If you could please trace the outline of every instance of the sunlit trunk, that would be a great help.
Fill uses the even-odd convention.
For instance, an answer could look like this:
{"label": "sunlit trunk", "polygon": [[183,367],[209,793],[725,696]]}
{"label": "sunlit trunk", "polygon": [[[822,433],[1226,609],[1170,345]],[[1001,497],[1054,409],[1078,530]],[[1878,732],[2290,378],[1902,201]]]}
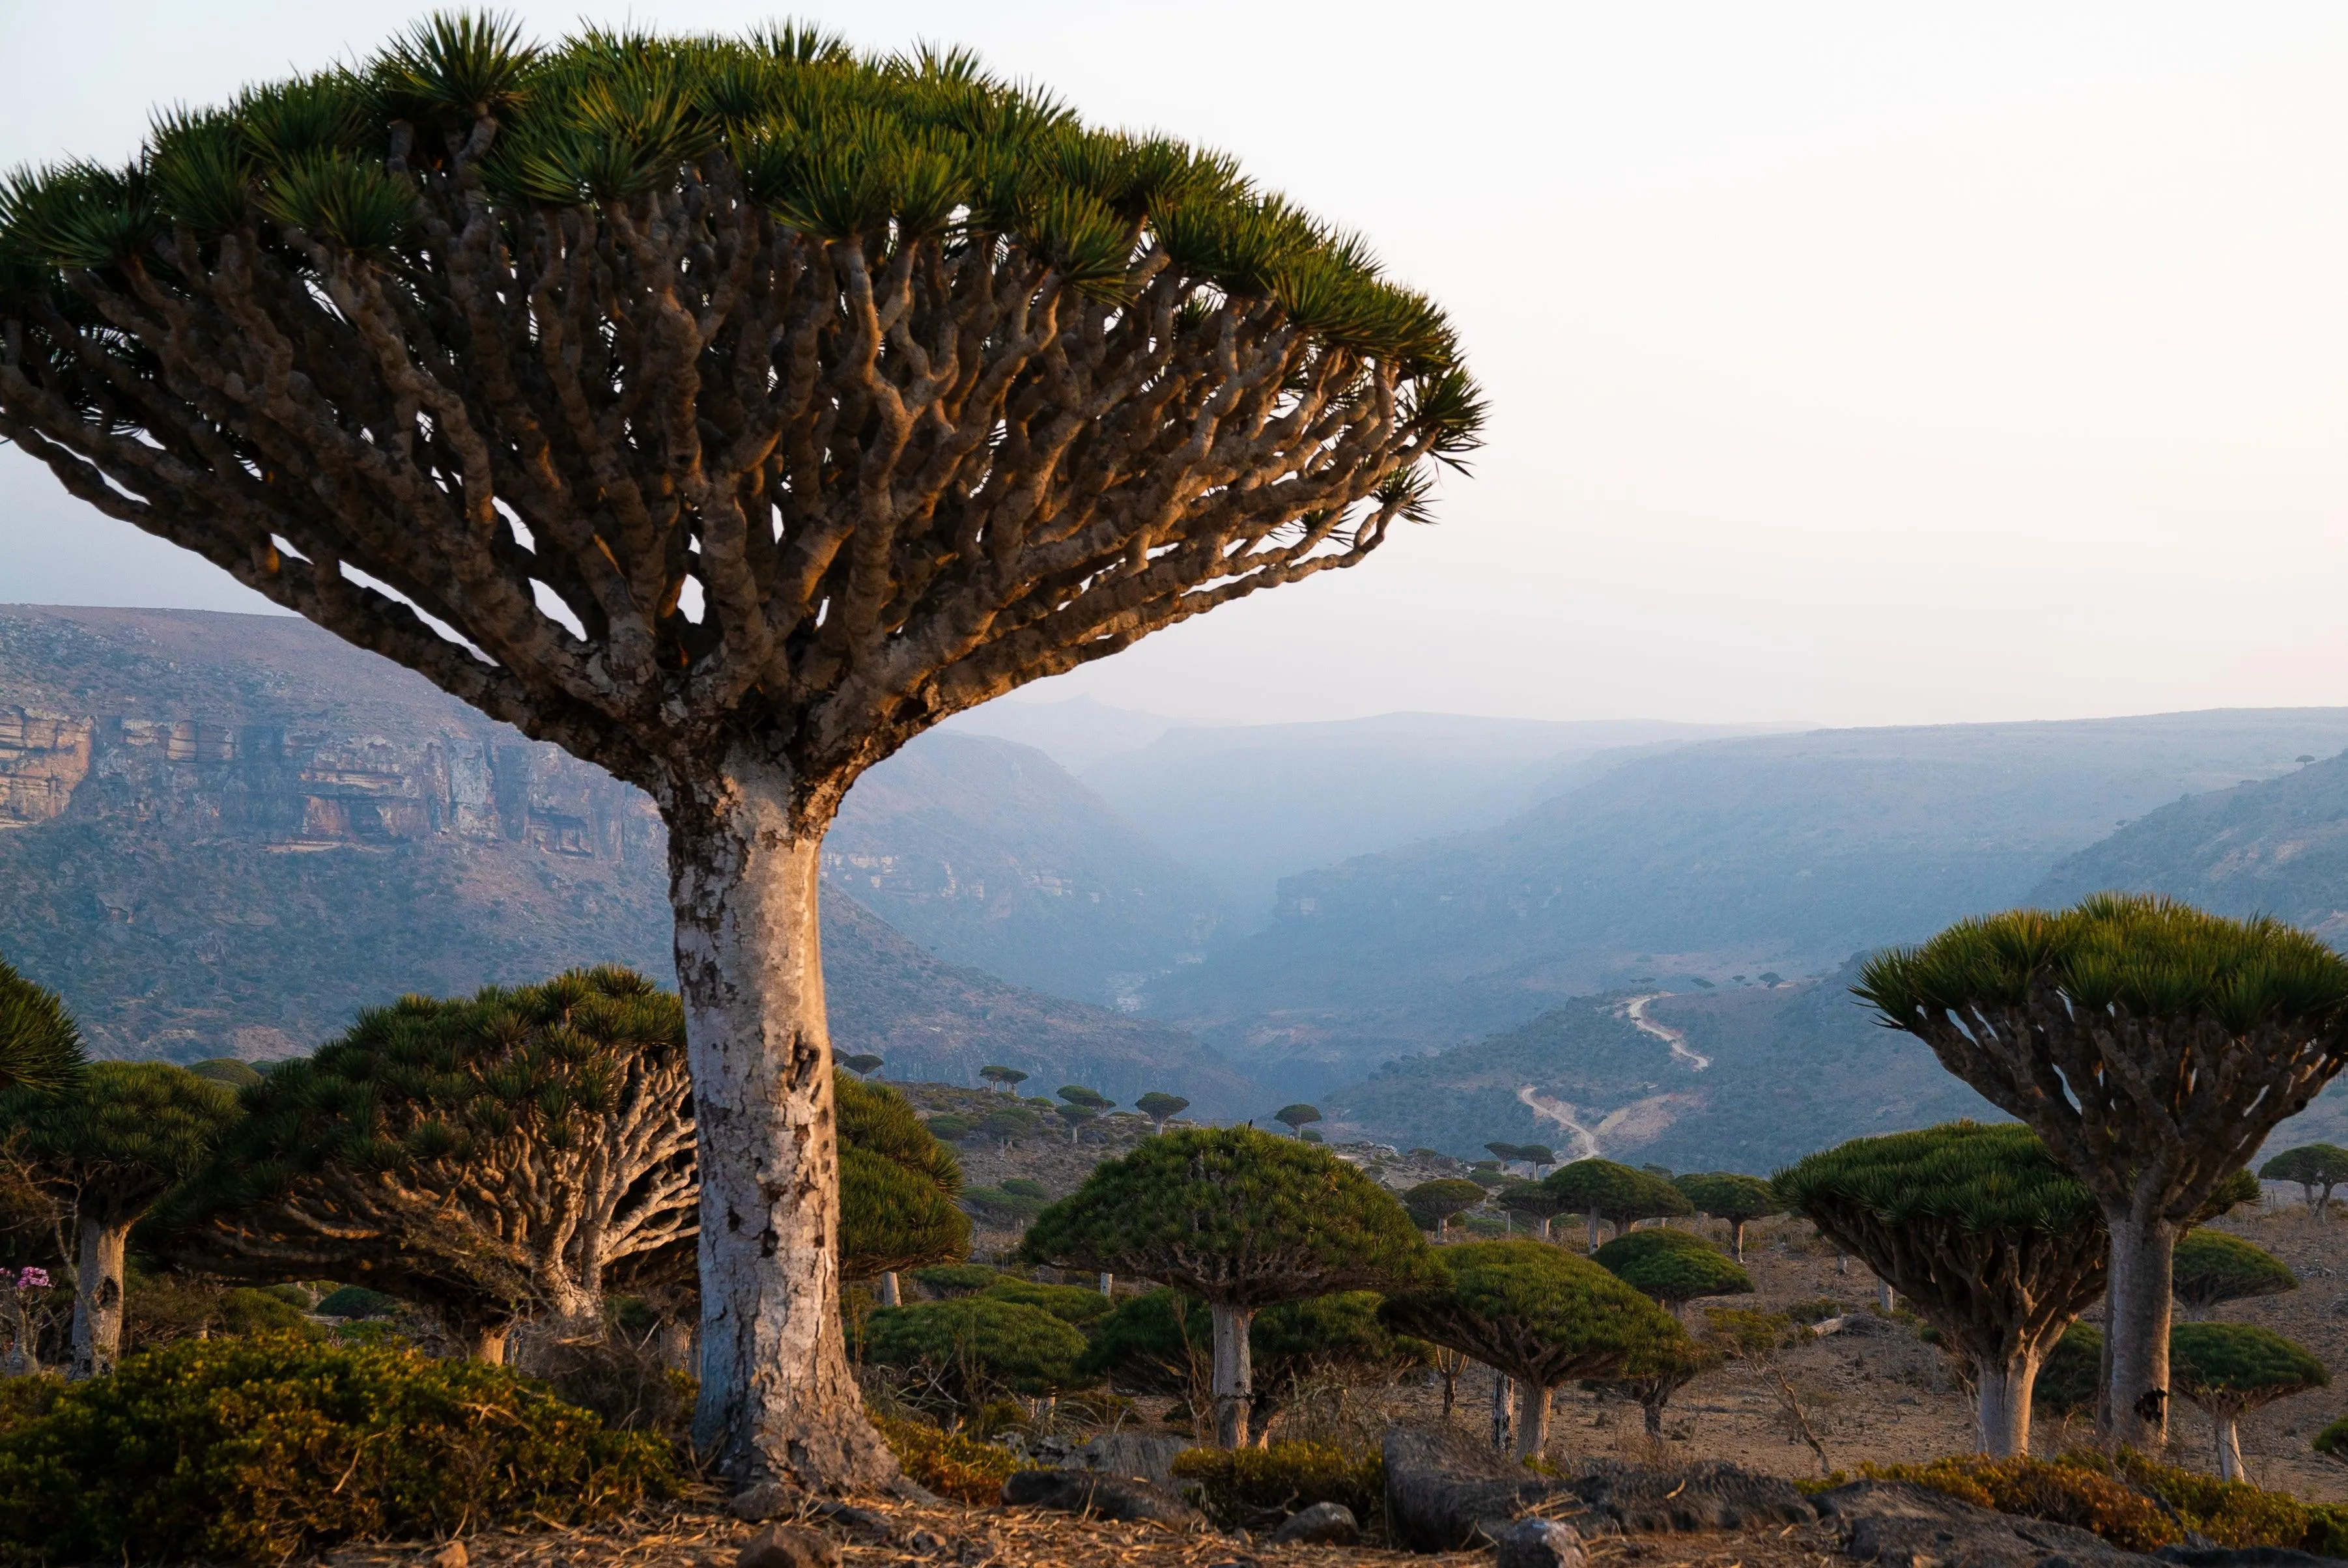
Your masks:
{"label": "sunlit trunk", "polygon": [[1217,1445],[1228,1450],[1241,1448],[1248,1440],[1248,1413],[1252,1394],[1251,1355],[1249,1337],[1253,1310],[1220,1303],[1210,1305],[1213,1338],[1212,1384]]}
{"label": "sunlit trunk", "polygon": [[2098,1401],[2098,1427],[2106,1440],[2157,1455],[2165,1442],[2169,1378],[2169,1337],[2172,1317],[2173,1258],[2177,1227],[2165,1218],[2107,1214],[2111,1245],[2106,1317],[2106,1380]]}
{"label": "sunlit trunk", "polygon": [[2029,1453],[2032,1392],[2038,1368],[2035,1352],[2020,1354],[2002,1364],[1984,1358],[1975,1359],[1977,1445],[1980,1451],[1997,1459]]}
{"label": "sunlit trunk", "polygon": [[78,1380],[111,1372],[119,1354],[123,1320],[125,1257],[129,1224],[108,1225],[94,1215],[80,1220],[70,1377]]}

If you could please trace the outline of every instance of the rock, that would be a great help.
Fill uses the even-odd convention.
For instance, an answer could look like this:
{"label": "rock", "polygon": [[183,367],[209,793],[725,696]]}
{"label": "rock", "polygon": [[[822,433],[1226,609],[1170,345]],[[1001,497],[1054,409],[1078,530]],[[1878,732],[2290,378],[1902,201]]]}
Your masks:
{"label": "rock", "polygon": [[451,1541],[430,1559],[430,1568],[469,1568],[469,1553],[462,1541]]}
{"label": "rock", "polygon": [[785,1513],[796,1512],[804,1493],[774,1481],[767,1481],[753,1486],[729,1499],[724,1506],[728,1514],[744,1522],[759,1523]]}
{"label": "rock", "polygon": [[1531,1505],[1565,1491],[1568,1483],[1533,1474],[1501,1454],[1454,1430],[1426,1427],[1399,1427],[1388,1431],[1383,1448],[1385,1474],[1384,1501],[1387,1532],[1394,1543],[1416,1553],[1468,1550],[1495,1538]]}
{"label": "rock", "polygon": [[1205,1524],[1204,1515],[1170,1491],[1147,1481],[1079,1470],[1039,1470],[1014,1472],[1004,1483],[1002,1496],[1005,1505],[1047,1508],[1117,1522],[1149,1521],[1185,1530]]}
{"label": "rock", "polygon": [[2289,1548],[2271,1547],[2226,1548],[2172,1545],[2160,1548],[2153,1555],[2162,1561],[2189,1568],[2348,1568],[2341,1559],[2326,1557]]}
{"label": "rock", "polygon": [[1583,1568],[1585,1558],[1580,1535],[1572,1527],[1552,1519],[1524,1519],[1506,1528],[1498,1538],[1495,1568]]}
{"label": "rock", "polygon": [[1998,1513],[1910,1483],[1866,1481],[1829,1491],[1810,1499],[1821,1517],[1838,1525],[1845,1554],[1861,1563],[1882,1564],[1886,1568],[2153,1568],[2158,1560],[2120,1549],[2085,1530]]}
{"label": "rock", "polygon": [[1073,1450],[1067,1457],[1066,1467],[1139,1479],[1170,1491],[1176,1489],[1171,1465],[1176,1455],[1196,1445],[1192,1440],[1177,1436],[1132,1431],[1119,1431],[1101,1435]]}
{"label": "rock", "polygon": [[818,1531],[791,1525],[770,1524],[757,1532],[743,1547],[736,1561],[738,1568],[837,1568],[842,1559],[839,1546],[830,1537]]}
{"label": "rock", "polygon": [[1321,1501],[1290,1515],[1274,1532],[1270,1539],[1274,1544],[1303,1543],[1350,1546],[1359,1543],[1360,1527],[1351,1510],[1334,1501]]}
{"label": "rock", "polygon": [[1708,1460],[1682,1469],[1653,1470],[1618,1465],[1602,1465],[1569,1483],[1571,1491],[1586,1504],[1593,1519],[1626,1533],[1655,1533],[1728,1530],[1813,1522],[1818,1516],[1818,1509],[1786,1480],[1747,1472],[1732,1464]]}
{"label": "rock", "polygon": [[918,1529],[905,1541],[905,1549],[913,1555],[924,1557],[942,1554],[952,1551],[952,1544],[944,1538],[927,1529]]}

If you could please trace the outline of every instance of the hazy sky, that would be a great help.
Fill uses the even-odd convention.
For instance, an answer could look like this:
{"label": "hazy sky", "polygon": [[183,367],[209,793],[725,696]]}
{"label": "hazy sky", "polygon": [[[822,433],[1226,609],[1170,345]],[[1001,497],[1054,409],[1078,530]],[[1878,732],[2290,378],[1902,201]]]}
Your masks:
{"label": "hazy sky", "polygon": [[[1440,525],[1403,533],[1368,565],[1229,608],[1031,694],[1085,694],[1173,713],[1245,719],[1335,717],[1407,708],[1534,716],[1940,721],[2348,702],[2348,7],[2328,5],[1472,4],[826,4],[796,11],[878,48],[929,38],[973,45],[1000,70],[1052,85],[1097,122],[1165,129],[1232,150],[1259,179],[1373,239],[1392,268],[1452,309],[1497,414],[1476,477],[1447,486]],[[0,41],[16,65],[0,105],[0,163],[130,151],[154,102],[221,97],[248,77],[320,65],[375,43],[422,8],[369,1],[83,5],[0,0]],[[71,504],[20,454],[0,449],[0,599],[235,608],[258,605],[210,569]],[[634,2],[588,15],[731,28],[777,14],[754,4]],[[547,35],[580,15],[571,5],[515,7]]]}

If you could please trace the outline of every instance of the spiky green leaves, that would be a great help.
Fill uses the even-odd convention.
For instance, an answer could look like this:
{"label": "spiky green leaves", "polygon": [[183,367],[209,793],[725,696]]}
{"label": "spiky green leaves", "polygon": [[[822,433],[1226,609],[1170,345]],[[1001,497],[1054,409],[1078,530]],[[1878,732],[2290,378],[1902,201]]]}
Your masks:
{"label": "spiky green leaves", "polygon": [[2197,1229],[2178,1243],[2172,1260],[2172,1291],[2178,1300],[2199,1311],[2226,1302],[2283,1293],[2299,1287],[2299,1277],[2278,1257],[2250,1242],[2221,1232]]}
{"label": "spiky green leaves", "polygon": [[968,1255],[970,1220],[955,1202],[963,1183],[952,1153],[926,1128],[916,1111],[893,1089],[839,1074],[835,1075],[841,1194],[840,1262],[844,1278],[868,1279],[885,1272],[943,1265]]}
{"label": "spiky green leaves", "polygon": [[1640,1220],[1692,1214],[1694,1205],[1671,1183],[1650,1173],[1594,1157],[1568,1163],[1550,1174],[1543,1183],[1566,1213],[1594,1214],[1612,1224],[1625,1225]]}
{"label": "spiky green leaves", "polygon": [[1672,1308],[1703,1297],[1751,1293],[1754,1287],[1747,1273],[1704,1238],[1684,1231],[1656,1228],[1625,1234],[1598,1248],[1590,1259],[1660,1304]]}
{"label": "spiky green leaves", "polygon": [[2021,1006],[2043,989],[2088,1011],[2118,1010],[2138,1018],[2209,1017],[2239,1034],[2268,1022],[2332,1025],[2348,1009],[2348,962],[2313,937],[2266,917],[2233,921],[2158,897],[2105,894],[2058,913],[2024,909],[1960,922],[1919,948],[1889,950],[1869,961],[1853,992],[1876,1006],[1893,1028],[1963,1013],[1976,1004]]}
{"label": "spiky green leaves", "polygon": [[873,1314],[863,1333],[865,1356],[877,1364],[925,1372],[956,1404],[967,1404],[1004,1390],[1039,1397],[1079,1385],[1076,1364],[1087,1348],[1084,1335],[1063,1319],[1037,1306],[981,1296],[880,1309]]}
{"label": "spiky green leaves", "polygon": [[1442,1272],[1438,1284],[1391,1296],[1381,1315],[1397,1332],[1455,1349],[1519,1379],[1548,1389],[1572,1378],[1603,1377],[1683,1337],[1676,1324],[1649,1298],[1591,1261],[1536,1242],[1499,1241],[1442,1248],[1433,1255]]}
{"label": "spiky green leaves", "polygon": [[2011,1231],[2049,1235],[2101,1228],[2096,1202],[2085,1187],[2060,1168],[2030,1129],[2014,1123],[1986,1125],[1962,1121],[1923,1130],[1852,1141],[1811,1155],[1774,1177],[1774,1188],[1788,1207],[1815,1217],[1827,1208],[1862,1211],[1886,1228],[1931,1224],[1974,1234]]}
{"label": "spiky green leaves", "polygon": [[1044,1211],[1028,1233],[1022,1252],[1034,1262],[1134,1276],[1180,1287],[1210,1301],[1251,1307],[1419,1277],[1427,1266],[1426,1246],[1400,1204],[1362,1173],[1316,1146],[1245,1128],[1181,1130],[1147,1139],[1128,1155],[1101,1163],[1076,1194]]}
{"label": "spiky green leaves", "polygon": [[13,1134],[18,1152],[29,1161],[35,1179],[71,1202],[82,1217],[127,1225],[202,1166],[240,1115],[236,1092],[175,1066],[158,1062],[100,1062],[64,1087],[47,1091],[23,1086],[0,1094],[0,1135]]}
{"label": "spiky green leaves", "polygon": [[1736,1173],[1684,1173],[1673,1179],[1673,1184],[1688,1198],[1696,1213],[1735,1224],[1743,1224],[1785,1212],[1783,1201],[1770,1183],[1758,1177]]}
{"label": "spiky green leaves", "polygon": [[77,1081],[86,1065],[77,1026],[58,995],[25,978],[5,960],[0,960],[0,1091],[19,1088],[44,1091],[62,1089]]}
{"label": "spiky green leaves", "polygon": [[541,51],[524,41],[515,22],[494,14],[434,13],[386,48],[378,59],[374,76],[386,114],[466,133],[483,117],[509,113],[527,92],[530,69]]}
{"label": "spiky green leaves", "polygon": [[2249,1324],[2189,1323],[2176,1325],[2170,1335],[2170,1369],[2178,1394],[2205,1409],[2231,1412],[2252,1409],[2294,1394],[2330,1385],[2329,1371],[2319,1358],[2295,1342],[2270,1329]]}

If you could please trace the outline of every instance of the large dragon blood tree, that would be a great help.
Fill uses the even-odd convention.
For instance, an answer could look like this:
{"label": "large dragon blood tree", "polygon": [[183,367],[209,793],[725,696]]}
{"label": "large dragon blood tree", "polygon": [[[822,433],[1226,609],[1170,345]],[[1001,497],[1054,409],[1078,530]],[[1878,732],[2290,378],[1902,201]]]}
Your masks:
{"label": "large dragon blood tree", "polygon": [[129,168],[59,164],[0,188],[0,429],[90,506],[196,552],[273,600],[650,791],[668,823],[678,959],[701,1139],[704,1375],[695,1432],[734,1476],[846,1487],[892,1482],[894,1464],[861,1415],[839,1329],[832,1083],[817,940],[819,843],[859,774],[942,718],[1247,594],[1358,562],[1426,507],[1434,467],[1473,448],[1483,410],[1449,326],[1428,300],[1384,279],[1367,250],[1183,143],[1098,132],[1048,98],[1001,85],[958,52],[873,60],[800,29],[726,39],[593,32],[538,49],[496,21],[441,15],[355,66],[252,88],[222,108],[167,113]]}
{"label": "large dragon blood tree", "polygon": [[1947,1069],[2037,1133],[2056,1163],[2090,1193],[2108,1229],[2110,1303],[2098,1424],[2111,1440],[2156,1448],[2166,1434],[2173,1256],[2178,1239],[2238,1175],[2277,1124],[2303,1109],[2348,1061],[2348,963],[2312,936],[2268,918],[2233,921],[2157,897],[2102,894],[2059,913],[2024,909],[1956,924],[1920,948],[1888,951],[1869,962],[1855,990],[1892,1025],[1921,1037]]}

